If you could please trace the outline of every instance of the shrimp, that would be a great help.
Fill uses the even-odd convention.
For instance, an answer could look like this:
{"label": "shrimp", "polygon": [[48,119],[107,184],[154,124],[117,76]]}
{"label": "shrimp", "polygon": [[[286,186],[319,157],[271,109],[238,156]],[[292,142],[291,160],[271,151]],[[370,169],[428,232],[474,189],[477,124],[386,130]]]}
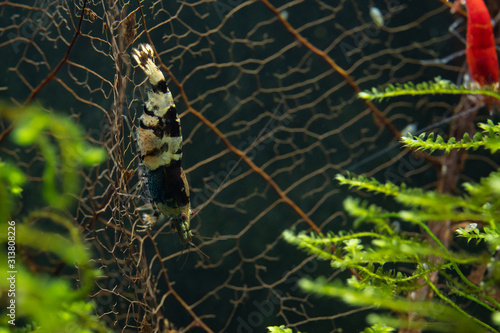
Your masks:
{"label": "shrimp", "polygon": [[473,80],[481,85],[490,85],[499,82],[499,67],[490,15],[486,6],[483,0],[467,0],[466,3],[468,13],[467,24],[467,37],[466,58],[470,73]]}
{"label": "shrimp", "polygon": [[[182,141],[181,126],[174,102],[163,75],[159,68],[155,65],[153,50],[149,44],[141,44],[138,49],[133,49],[133,57],[139,66],[149,78],[152,88],[148,93],[148,100],[144,107],[144,112],[139,119],[139,128],[137,135],[139,158],[144,169],[148,193],[155,207],[166,216],[171,218],[173,228],[176,229],[183,243],[191,243],[192,233],[190,229],[190,223],[192,212],[190,207],[189,186],[185,173],[182,167]],[[148,221],[148,227],[151,227],[155,220]]]}

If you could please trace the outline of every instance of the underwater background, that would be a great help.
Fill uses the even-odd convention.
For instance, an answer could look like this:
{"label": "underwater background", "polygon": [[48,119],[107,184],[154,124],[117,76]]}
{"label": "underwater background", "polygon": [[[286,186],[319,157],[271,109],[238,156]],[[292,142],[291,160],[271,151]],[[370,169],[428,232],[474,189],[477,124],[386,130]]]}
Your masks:
{"label": "underwater background", "polygon": [[[296,284],[301,277],[326,276],[328,280],[349,278],[350,272],[331,269],[330,263],[305,254],[283,240],[283,230],[311,230],[311,224],[301,217],[300,210],[323,232],[350,230],[353,221],[345,214],[342,203],[350,191],[339,186],[334,175],[348,171],[425,189],[436,187],[436,171],[427,161],[401,146],[396,134],[411,125],[413,135],[424,130],[445,134],[459,96],[417,96],[386,100],[369,105],[357,96],[358,91],[408,81],[423,82],[438,76],[460,84],[466,71],[464,50],[465,22],[463,17],[452,34],[448,28],[462,17],[438,0],[245,1],[241,0],[191,1],[137,1],[47,1],[0,2],[0,100],[10,105],[39,105],[49,114],[63,115],[79,125],[91,146],[103,148],[108,158],[100,164],[79,169],[61,162],[57,167],[56,192],[73,200],[61,210],[77,225],[92,254],[90,262],[102,272],[91,293],[99,317],[114,331],[138,332],[149,322],[152,331],[207,332],[265,332],[267,326],[283,324],[307,332],[358,332],[367,326],[365,308],[354,308],[342,302],[305,293]],[[165,220],[147,233],[138,232],[144,213],[151,213],[137,170],[139,165],[134,134],[149,87],[143,72],[132,64],[130,51],[141,43],[151,43],[161,58],[161,66],[181,117],[183,137],[183,164],[191,189],[191,203],[197,215],[190,221],[196,247],[184,246]],[[0,145],[2,161],[12,161],[30,177],[10,218],[19,220],[34,210],[47,206],[47,199],[40,196],[47,159],[34,148],[18,147],[8,136]],[[459,181],[478,180],[482,172],[499,169],[496,160],[477,152],[468,163]],[[55,271],[55,262],[37,255],[29,256],[39,271],[74,278],[74,272]],[[64,174],[78,171],[78,187],[65,194]],[[0,129],[4,133],[19,116],[3,114]],[[383,15],[383,24],[374,22],[373,7]],[[249,158],[251,164],[235,153],[235,148]],[[477,118],[486,119],[488,112],[482,109]],[[379,113],[392,127],[385,125]]]}

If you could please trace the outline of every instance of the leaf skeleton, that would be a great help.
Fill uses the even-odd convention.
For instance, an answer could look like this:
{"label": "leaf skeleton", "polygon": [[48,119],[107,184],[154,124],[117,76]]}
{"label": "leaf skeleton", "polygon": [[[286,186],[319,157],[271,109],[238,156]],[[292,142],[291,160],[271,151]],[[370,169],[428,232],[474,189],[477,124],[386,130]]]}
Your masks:
{"label": "leaf skeleton", "polygon": [[[160,213],[171,219],[173,228],[177,231],[182,242],[194,245],[191,240],[193,236],[190,227],[190,222],[195,214],[191,208],[188,182],[182,166],[182,145],[183,141],[180,122],[173,99],[161,70],[155,65],[153,48],[148,44],[140,44],[137,49],[133,49],[132,56],[148,77],[152,88],[148,93],[148,99],[145,104],[143,113],[139,119],[139,124],[136,136],[140,165],[141,175],[146,191],[155,211],[155,219],[148,218],[146,228],[151,228],[157,220]],[[260,139],[274,118],[272,117],[255,139],[254,143],[243,152],[248,153]],[[217,189],[208,200],[197,208],[197,214],[218,194]],[[226,181],[242,159],[240,158],[228,173],[222,182]],[[283,101],[275,108],[274,117],[278,112]]]}
{"label": "leaf skeleton", "polygon": [[[143,172],[146,190],[155,208],[155,217],[159,216],[158,211],[171,219],[172,226],[178,233],[182,242],[191,244],[192,234],[190,227],[190,221],[193,213],[190,206],[189,187],[182,165],[182,142],[181,125],[174,102],[163,75],[159,68],[155,65],[153,49],[149,44],[140,44],[138,48],[132,51],[133,58],[148,77],[152,88],[148,93],[148,99],[144,106],[144,111],[139,120],[139,126],[136,134],[139,158]],[[152,226],[157,220],[148,222],[148,227]]]}

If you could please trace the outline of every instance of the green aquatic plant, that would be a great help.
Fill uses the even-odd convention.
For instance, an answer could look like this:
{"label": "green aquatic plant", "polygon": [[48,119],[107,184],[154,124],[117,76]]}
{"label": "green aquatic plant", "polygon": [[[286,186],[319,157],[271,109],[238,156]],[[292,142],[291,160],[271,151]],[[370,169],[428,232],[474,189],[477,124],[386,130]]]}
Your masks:
{"label": "green aquatic plant", "polygon": [[23,196],[23,188],[30,186],[30,192],[37,191],[31,176],[12,160],[0,160],[0,242],[4,245],[1,254],[8,266],[0,271],[0,291],[6,303],[1,308],[7,311],[0,318],[0,332],[10,332],[12,327],[21,332],[110,332],[94,313],[95,305],[87,299],[94,286],[95,280],[101,273],[90,265],[91,252],[83,240],[81,231],[62,209],[69,209],[73,200],[72,196],[80,191],[81,168],[86,165],[94,165],[103,161],[106,156],[104,150],[92,146],[84,138],[83,131],[72,119],[62,115],[48,113],[40,107],[13,107],[1,105],[0,114],[13,122],[2,135],[2,140],[8,137],[15,146],[8,149],[16,150],[19,146],[37,150],[43,162],[43,186],[39,189],[48,205],[42,209],[26,207],[25,217],[19,210]]}
{"label": "green aquatic plant", "polygon": [[[0,332],[8,332],[10,327],[29,327],[33,328],[26,331],[54,332],[109,332],[104,324],[93,314],[94,304],[86,299],[94,286],[94,280],[100,275],[99,271],[92,268],[89,263],[91,252],[82,240],[79,229],[74,225],[72,221],[58,213],[53,213],[45,211],[36,211],[21,221],[14,224],[15,236],[16,255],[13,272],[5,270],[0,271],[0,288],[9,299],[15,299],[14,307],[11,313],[8,306],[2,307],[8,311],[7,315],[2,315],[0,322]],[[30,268],[22,258],[33,251],[43,253],[45,257],[58,263],[60,269],[71,270],[79,269],[73,273],[77,274],[80,282],[76,288],[72,280],[66,276],[56,276],[33,271],[33,262]],[[35,225],[50,222],[58,226],[59,232],[49,232]],[[8,239],[6,224],[0,233],[1,240]],[[3,250],[2,256],[7,259],[7,255]],[[10,313],[16,314],[12,317],[8,317]],[[12,287],[11,282],[15,284],[16,288]]]}
{"label": "green aquatic plant", "polygon": [[66,208],[72,204],[77,196],[81,186],[81,177],[79,173],[84,166],[97,165],[105,160],[106,154],[104,149],[92,146],[85,138],[82,128],[76,124],[74,120],[68,117],[48,112],[39,106],[15,107],[0,105],[0,115],[12,121],[12,131],[9,136],[12,142],[21,147],[36,147],[43,157],[44,167],[42,175],[43,181],[42,195],[48,204],[55,208]]}
{"label": "green aquatic plant", "polygon": [[[281,327],[275,326],[271,327],[268,327],[269,332],[272,333],[293,333],[292,329],[288,328],[285,328],[285,326],[279,326]],[[301,332],[296,332],[299,333]]]}
{"label": "green aquatic plant", "polygon": [[432,132],[426,137],[425,133],[423,133],[417,137],[403,137],[401,141],[408,147],[418,150],[429,150],[431,153],[437,150],[441,150],[449,154],[452,149],[471,149],[475,150],[482,147],[490,150],[493,155],[500,147],[500,127],[498,124],[494,124],[490,119],[487,123],[479,123],[478,126],[482,129],[482,133],[476,132],[471,139],[468,133],[464,133],[462,139],[458,140],[454,137],[452,137],[445,142],[445,141],[441,135],[434,136]]}
{"label": "green aquatic plant", "polygon": [[[335,177],[340,184],[356,190],[384,196],[389,209],[370,200],[348,197],[344,202],[344,208],[354,219],[354,229],[349,231],[330,232],[324,235],[286,230],[283,234],[285,240],[321,260],[329,261],[332,268],[349,271],[353,274],[346,281],[338,280],[330,281],[323,277],[312,279],[302,279],[299,284],[304,291],[330,297],[336,297],[353,306],[360,307],[371,307],[377,310],[367,316],[367,322],[373,325],[364,332],[391,332],[395,327],[405,332],[435,331],[452,332],[499,332],[494,326],[500,324],[500,303],[498,297],[500,281],[500,266],[495,258],[500,245],[500,171],[495,171],[476,182],[463,182],[461,194],[442,193],[437,190],[425,190],[378,180],[361,175],[346,174]],[[499,137],[500,125],[489,121],[477,125],[481,131],[473,135],[465,134],[460,138],[451,137],[447,140],[431,133],[401,138],[402,143],[415,151],[442,152],[443,156],[459,150],[488,149],[492,155],[500,148]],[[453,85],[438,78],[433,82],[419,85],[407,84],[392,86],[381,92],[377,90],[360,94],[362,98],[375,99],[405,95],[436,93],[484,94],[500,99],[498,93],[487,90],[473,90]],[[454,235],[456,244],[453,248],[432,230],[434,225],[441,225]]]}
{"label": "green aquatic plant", "polygon": [[10,212],[15,209],[16,198],[20,198],[22,191],[22,187],[26,180],[26,175],[11,161],[2,161],[0,158],[0,221],[7,221],[10,216]]}
{"label": "green aquatic plant", "polygon": [[[389,333],[394,332],[394,328],[384,325],[376,324],[374,325],[366,328],[362,333]],[[292,329],[288,328],[285,328],[285,326],[270,326],[272,327],[268,327],[269,333],[293,333]],[[301,333],[300,331],[296,331],[296,333]]]}
{"label": "green aquatic plant", "polygon": [[412,82],[391,84],[383,88],[374,88],[359,93],[359,97],[360,97],[366,100],[376,100],[381,101],[387,98],[403,96],[430,95],[440,94],[463,95],[483,95],[492,97],[500,100],[500,94],[495,86],[489,86],[479,87],[464,85],[458,86],[448,80],[443,79],[440,77],[436,77],[433,81],[418,83],[416,84]]}
{"label": "green aquatic plant", "polygon": [[[357,306],[375,306],[393,311],[417,314],[422,318],[411,327],[447,331],[452,327],[454,332],[497,331],[487,323],[464,310],[455,301],[458,297],[465,298],[493,314],[498,310],[499,304],[491,294],[499,280],[497,263],[491,259],[494,251],[500,244],[500,235],[497,222],[500,218],[500,173],[492,173],[478,184],[464,183],[465,195],[453,196],[387,183],[381,183],[372,178],[337,175],[340,184],[390,196],[402,205],[403,209],[396,211],[388,211],[379,206],[357,199],[349,198],[344,201],[345,210],[355,218],[355,225],[372,224],[373,231],[329,233],[325,236],[300,232],[284,231],[284,239],[321,259],[330,261],[333,268],[354,269],[358,275],[349,279],[346,284],[330,283],[323,279],[301,281],[300,285],[306,291],[329,296],[341,297],[347,303]],[[472,221],[464,228],[457,228],[456,235],[466,239],[468,244],[474,247],[482,240],[489,250],[476,254],[465,250],[453,251],[444,246],[428,227],[428,221]],[[489,279],[482,284],[474,284],[466,276],[465,271],[469,270],[471,265],[489,265],[491,272]],[[412,300],[405,296],[416,292],[425,284],[434,290],[437,300]],[[404,223],[420,227],[434,242],[428,241],[423,237],[407,234],[396,230]],[[446,288],[439,287],[429,279],[429,275],[435,272],[439,274]],[[392,318],[393,325],[400,327],[404,322]],[[379,317],[371,316],[367,319],[374,324]],[[396,265],[405,265],[405,270],[398,269]],[[336,251],[329,249],[331,244],[335,245]],[[480,222],[483,228],[477,228]],[[387,322],[385,317],[381,323]]]}

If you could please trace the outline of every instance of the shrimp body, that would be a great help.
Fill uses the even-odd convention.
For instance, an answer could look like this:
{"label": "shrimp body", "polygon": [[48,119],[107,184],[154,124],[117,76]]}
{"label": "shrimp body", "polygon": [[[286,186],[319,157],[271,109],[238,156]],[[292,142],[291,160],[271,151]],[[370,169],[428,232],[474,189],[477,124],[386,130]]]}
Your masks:
{"label": "shrimp body", "polygon": [[495,47],[495,41],[490,16],[486,6],[483,0],[467,0],[466,3],[468,12],[467,27],[467,40],[466,57],[472,79],[481,85],[490,85],[499,81],[499,67],[497,53]]}
{"label": "shrimp body", "polygon": [[190,221],[192,213],[190,208],[189,187],[182,165],[182,142],[181,125],[171,93],[168,88],[163,74],[155,64],[153,50],[149,44],[141,44],[138,49],[133,49],[133,57],[139,66],[149,78],[152,88],[148,93],[148,100],[144,107],[144,112],[139,119],[139,127],[137,135],[139,158],[144,169],[148,193],[153,202],[160,212],[171,219],[173,227],[178,233],[183,243],[191,242],[192,234],[190,228]]}

